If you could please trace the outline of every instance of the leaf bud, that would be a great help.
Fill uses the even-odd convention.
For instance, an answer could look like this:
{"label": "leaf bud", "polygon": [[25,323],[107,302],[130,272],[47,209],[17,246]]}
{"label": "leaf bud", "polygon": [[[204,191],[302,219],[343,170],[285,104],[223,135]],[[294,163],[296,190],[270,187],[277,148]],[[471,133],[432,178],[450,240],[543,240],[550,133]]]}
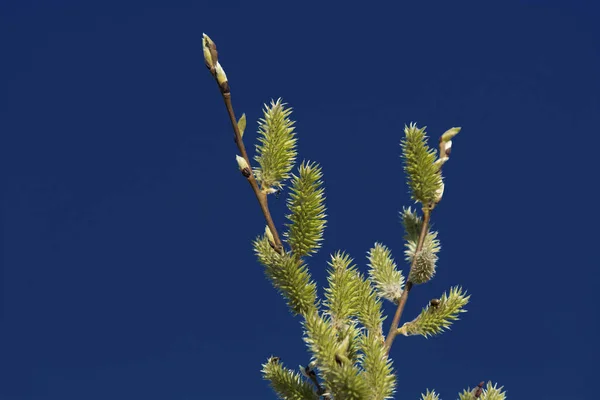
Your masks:
{"label": "leaf bud", "polygon": [[271,245],[273,247],[275,246],[275,242],[274,237],[271,231],[268,226],[265,226],[265,234]]}
{"label": "leaf bud", "polygon": [[215,43],[211,40],[209,36],[203,33],[202,45],[205,63],[208,69],[212,72],[218,62],[218,54],[217,49]]}
{"label": "leaf bud", "polygon": [[246,117],[244,112],[240,118],[237,123],[238,129],[241,137],[243,138],[244,133],[246,126]]}
{"label": "leaf bud", "polygon": [[246,178],[247,178],[251,175],[251,171],[249,166],[245,159],[244,158],[237,155],[236,154],[236,159],[238,166],[239,169]]}
{"label": "leaf bud", "polygon": [[228,83],[227,77],[221,65],[217,62],[215,66],[215,72],[217,81],[223,93],[227,93],[230,91]]}
{"label": "leaf bud", "polygon": [[455,136],[460,132],[461,128],[459,127],[453,127],[448,130],[441,136],[440,141],[443,142],[448,142]]}
{"label": "leaf bud", "polygon": [[435,202],[436,204],[440,202],[442,198],[444,191],[445,185],[442,181],[440,188],[436,191],[436,197]]}

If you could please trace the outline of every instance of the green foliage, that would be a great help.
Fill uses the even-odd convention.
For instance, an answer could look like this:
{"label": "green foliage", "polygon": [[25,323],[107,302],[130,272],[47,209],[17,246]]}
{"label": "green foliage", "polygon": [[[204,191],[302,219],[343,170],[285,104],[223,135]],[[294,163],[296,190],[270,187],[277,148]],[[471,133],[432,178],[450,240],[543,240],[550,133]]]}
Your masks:
{"label": "green foliage", "polygon": [[286,216],[292,223],[285,225],[289,228],[285,235],[294,255],[301,257],[313,254],[320,248],[326,222],[325,218],[324,191],[322,187],[322,173],[321,169],[317,164],[303,162],[300,166],[298,176],[292,174],[292,183],[287,205],[291,213]]}
{"label": "green foliage", "polygon": [[[438,257],[437,254],[441,248],[439,240],[437,238],[438,233],[429,229],[425,237],[422,248],[418,255],[415,264],[409,274],[408,280],[415,284],[420,284],[425,283],[432,279],[435,274]],[[407,262],[412,265],[412,262],[415,256],[419,234],[422,228],[423,221],[410,207],[404,209],[401,215],[402,221],[406,232],[405,237],[405,257]]]}
{"label": "green foliage", "polygon": [[265,267],[265,272],[267,276],[278,290],[287,300],[289,306],[293,313],[304,315],[316,309],[316,284],[313,282],[306,266],[303,262],[287,252],[282,255],[273,250],[266,235],[256,239],[253,243],[254,250],[260,263]]}
{"label": "green foliage", "polygon": [[454,287],[450,289],[449,294],[444,293],[441,298],[433,301],[426,307],[422,311],[418,317],[412,321],[404,324],[397,332],[406,336],[413,335],[420,335],[427,337],[438,334],[449,328],[453,321],[458,320],[458,315],[463,312],[467,312],[463,308],[468,302],[470,297],[459,287]]}
{"label": "green foliage", "polygon": [[437,198],[437,192],[441,189],[442,183],[442,177],[439,171],[439,167],[435,163],[438,153],[427,145],[427,139],[425,128],[418,129],[415,124],[411,124],[404,129],[405,136],[401,143],[403,153],[404,169],[407,174],[412,199],[419,202],[425,206],[434,203]]}
{"label": "green foliage", "polygon": [[402,294],[404,283],[404,278],[401,272],[397,268],[390,251],[387,247],[379,243],[375,243],[374,247],[368,252],[367,257],[369,261],[369,277],[376,289],[378,296],[397,304]]}
{"label": "green foliage", "polygon": [[434,390],[430,391],[429,392],[429,388],[425,394],[422,394],[422,399],[420,400],[439,400],[439,396]]}
{"label": "green foliage", "polygon": [[278,358],[272,357],[262,367],[263,378],[269,381],[271,386],[281,399],[288,400],[319,400],[319,396],[315,392],[311,384],[302,379],[302,375],[285,367],[280,363]]}
{"label": "green foliage", "polygon": [[244,112],[240,118],[237,123],[239,132],[240,132],[240,136],[243,137],[246,126],[246,117]]}
{"label": "green foliage", "polygon": [[295,162],[296,156],[296,144],[297,140],[293,125],[294,121],[290,120],[291,108],[284,108],[285,104],[279,99],[275,102],[271,101],[271,108],[265,105],[264,118],[259,120],[258,141],[260,142],[256,146],[256,153],[255,160],[259,163],[259,167],[255,169],[256,178],[264,191],[273,188],[281,188],[283,180],[289,178],[291,170]]}

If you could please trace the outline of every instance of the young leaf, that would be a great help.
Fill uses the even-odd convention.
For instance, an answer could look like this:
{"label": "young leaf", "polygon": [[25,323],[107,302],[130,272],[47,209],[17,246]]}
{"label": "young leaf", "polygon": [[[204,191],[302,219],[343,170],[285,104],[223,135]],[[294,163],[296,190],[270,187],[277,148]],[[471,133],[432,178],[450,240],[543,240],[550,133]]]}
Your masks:
{"label": "young leaf", "polygon": [[244,112],[238,121],[237,126],[238,124],[238,129],[240,133],[240,136],[243,137],[246,126],[246,117]]}

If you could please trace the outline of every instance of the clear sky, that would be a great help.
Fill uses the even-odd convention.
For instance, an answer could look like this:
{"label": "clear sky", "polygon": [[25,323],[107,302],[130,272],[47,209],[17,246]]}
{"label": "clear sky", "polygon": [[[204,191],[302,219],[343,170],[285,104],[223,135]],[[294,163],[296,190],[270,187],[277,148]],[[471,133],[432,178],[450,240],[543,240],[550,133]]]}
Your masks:
{"label": "clear sky", "polygon": [[[217,43],[221,62],[229,78],[236,114],[247,113],[246,145],[252,150],[262,105],[279,96],[294,109],[301,159],[318,161],[323,167],[329,217],[323,249],[309,264],[314,277],[323,288],[327,259],[336,250],[347,250],[365,272],[366,253],[377,240],[389,246],[404,272],[402,231],[397,212],[411,204],[399,156],[404,124],[426,125],[433,140],[453,125],[464,128],[453,144],[452,160],[445,166],[446,192],[432,219],[443,244],[436,279],[411,291],[404,318],[413,318],[430,299],[459,283],[473,295],[468,310],[449,332],[433,339],[399,337],[390,352],[399,374],[397,399],[416,399],[428,388],[435,388],[446,399],[455,399],[462,389],[490,379],[505,386],[511,399],[587,399],[597,396],[598,325],[597,184],[600,114],[600,13],[591,1],[395,2],[179,1],[2,1],[0,16],[2,50],[0,88],[0,127],[4,188],[0,400],[260,399],[276,398],[260,374],[261,364],[273,353],[291,368],[308,362],[298,317],[293,318],[252,254],[251,240],[264,231],[264,222],[253,194],[237,170],[231,127],[217,87],[203,63],[200,38],[204,31]],[[270,199],[277,226],[285,222],[285,191],[280,200]]]}

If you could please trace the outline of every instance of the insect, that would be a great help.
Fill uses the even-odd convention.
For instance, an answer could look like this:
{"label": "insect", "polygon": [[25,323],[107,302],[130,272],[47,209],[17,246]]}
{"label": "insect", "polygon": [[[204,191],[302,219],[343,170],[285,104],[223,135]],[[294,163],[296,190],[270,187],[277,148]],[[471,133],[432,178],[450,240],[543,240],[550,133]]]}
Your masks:
{"label": "insect", "polygon": [[476,398],[480,398],[481,395],[483,391],[484,382],[480,382],[475,391],[474,396]]}

